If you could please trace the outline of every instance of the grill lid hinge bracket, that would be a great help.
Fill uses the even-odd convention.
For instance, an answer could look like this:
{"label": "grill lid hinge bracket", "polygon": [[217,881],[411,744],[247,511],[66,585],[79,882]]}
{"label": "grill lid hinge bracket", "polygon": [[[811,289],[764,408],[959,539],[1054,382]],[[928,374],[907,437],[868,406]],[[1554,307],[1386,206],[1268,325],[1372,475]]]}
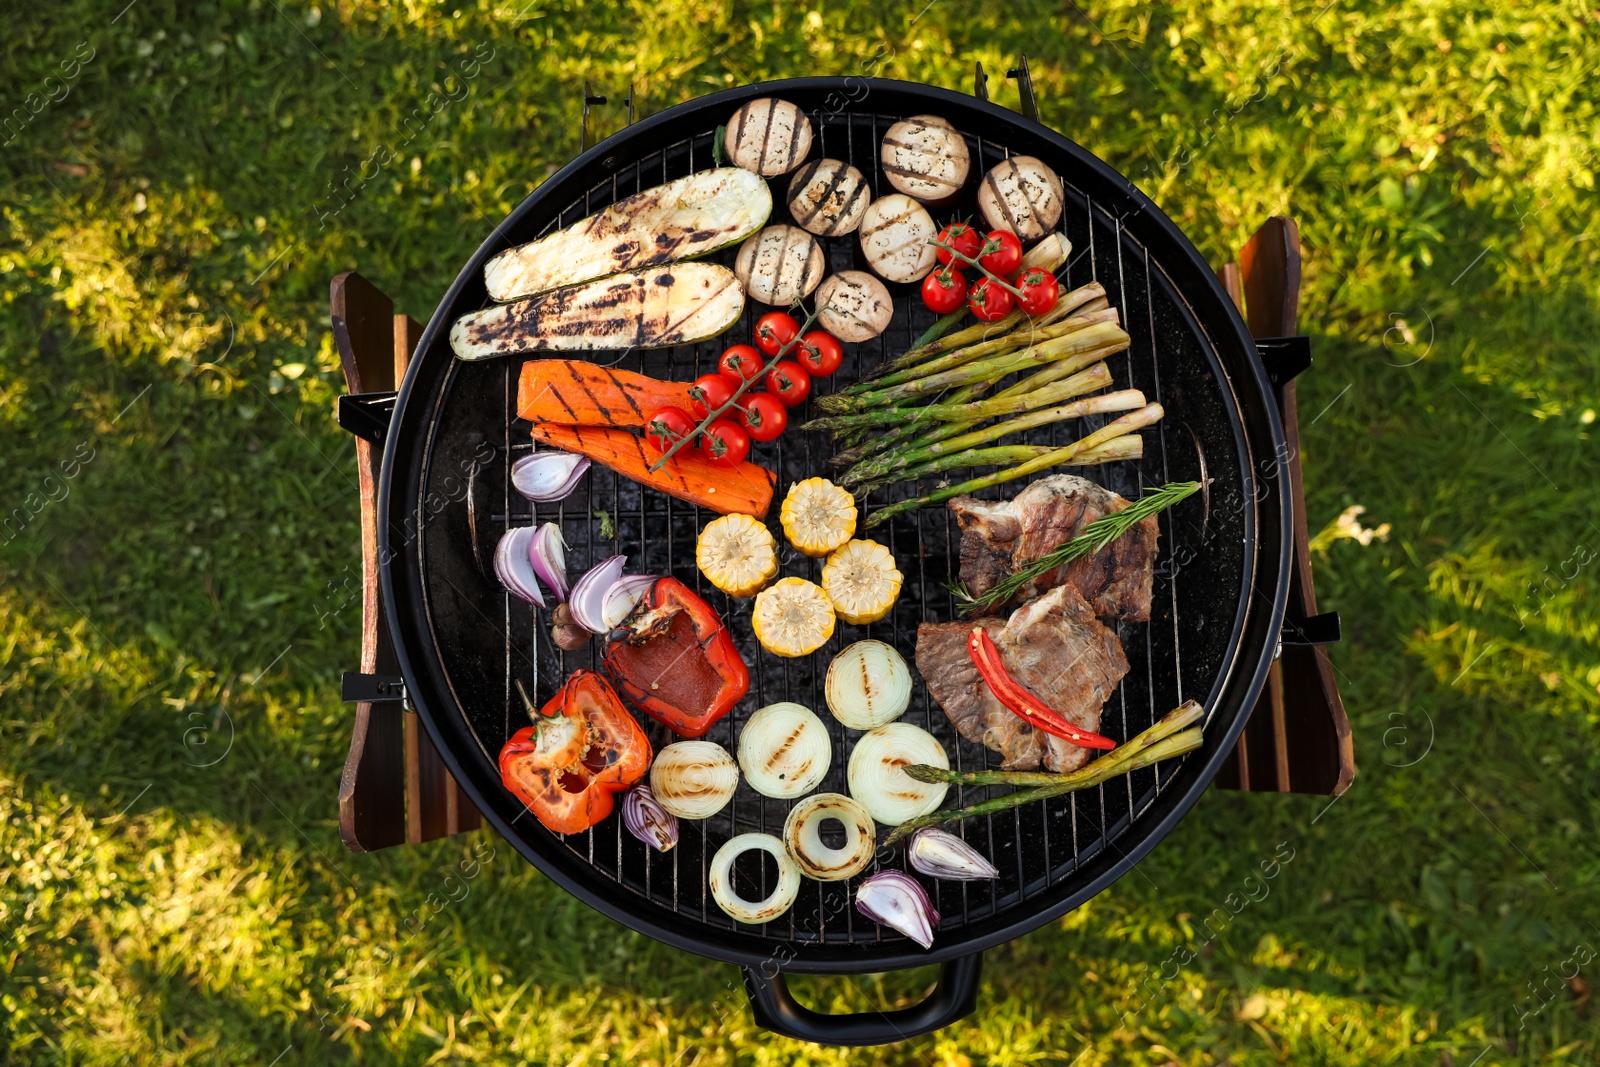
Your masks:
{"label": "grill lid hinge bracket", "polygon": [[391,422],[397,396],[397,391],[375,392],[339,395],[336,410],[337,422],[344,429],[361,438],[374,443],[382,442]]}
{"label": "grill lid hinge bracket", "polygon": [[1255,344],[1259,357],[1274,387],[1280,389],[1312,365],[1310,337],[1301,335],[1297,336],[1255,339]]}
{"label": "grill lid hinge bracket", "polygon": [[348,703],[370,703],[402,701],[407,699],[404,680],[400,675],[370,674],[356,672],[344,672],[341,679],[341,701]]}
{"label": "grill lid hinge bracket", "polygon": [[1017,79],[1018,85],[1021,111],[1024,116],[1037,123],[1041,121],[1040,114],[1026,54],[1019,54],[1018,66],[1007,71],[1007,77]]}

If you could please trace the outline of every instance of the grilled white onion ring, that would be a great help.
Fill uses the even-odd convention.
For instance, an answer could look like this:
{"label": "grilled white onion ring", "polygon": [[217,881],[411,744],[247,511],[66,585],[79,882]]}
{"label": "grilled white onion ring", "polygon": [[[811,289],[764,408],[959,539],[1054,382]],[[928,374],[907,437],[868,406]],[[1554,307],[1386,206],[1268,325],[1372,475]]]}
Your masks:
{"label": "grilled white onion ring", "polygon": [[[837,881],[850,878],[870,865],[875,849],[875,830],[873,818],[862,805],[844,794],[824,793],[806,798],[792,809],[786,820],[783,833],[784,845],[804,876],[821,881]],[[845,846],[836,849],[824,844],[819,833],[821,823],[829,818],[841,821],[846,835]]]}
{"label": "grilled white onion ring", "polygon": [[[736,836],[721,846],[715,854],[710,868],[709,885],[714,900],[723,911],[736,921],[752,924],[761,924],[781,916],[792,906],[800,886],[800,869],[787,853],[782,842],[772,835],[752,832]],[[779,870],[778,884],[764,901],[752,903],[739,896],[732,885],[732,866],[738,856],[751,849],[766,852],[776,860]]]}

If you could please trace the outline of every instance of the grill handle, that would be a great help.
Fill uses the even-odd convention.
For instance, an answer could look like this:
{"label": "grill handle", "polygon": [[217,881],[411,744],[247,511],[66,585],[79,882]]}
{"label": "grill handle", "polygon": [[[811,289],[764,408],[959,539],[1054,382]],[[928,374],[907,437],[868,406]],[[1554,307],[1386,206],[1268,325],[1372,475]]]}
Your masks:
{"label": "grill handle", "polygon": [[934,991],[917,1006],[886,1012],[875,1011],[838,1015],[817,1012],[800,1004],[791,993],[781,972],[766,974],[764,969],[744,967],[742,974],[756,1024],[769,1032],[818,1044],[836,1046],[871,1046],[895,1043],[939,1030],[972,1013],[976,1006],[982,953],[975,953],[943,964]]}

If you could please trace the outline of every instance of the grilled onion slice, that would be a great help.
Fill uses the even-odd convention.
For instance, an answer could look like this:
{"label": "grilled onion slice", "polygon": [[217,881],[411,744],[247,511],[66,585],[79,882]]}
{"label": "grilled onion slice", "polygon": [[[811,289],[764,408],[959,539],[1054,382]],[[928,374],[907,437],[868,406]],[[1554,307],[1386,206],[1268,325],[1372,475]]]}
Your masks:
{"label": "grilled onion slice", "polygon": [[[709,886],[714,900],[723,911],[736,921],[752,924],[765,923],[782,915],[792,906],[800,887],[800,870],[787,853],[782,842],[771,834],[747,833],[732,838],[719,848],[713,858],[709,874]],[[735,858],[749,850],[758,850],[770,854],[778,864],[779,876],[777,885],[764,901],[750,902],[739,895],[732,885],[732,869]]]}
{"label": "grilled onion slice", "polygon": [[948,788],[947,783],[922,783],[904,773],[902,767],[914,764],[926,764],[942,768],[949,768],[948,758],[942,746],[930,733],[908,723],[894,722],[868,732],[857,743],[850,758],[847,775],[850,794],[879,822],[893,826],[915,817],[933,812],[943,801]]}
{"label": "grilled onion slice", "polygon": [[825,694],[829,710],[838,721],[851,729],[870,730],[887,725],[900,717],[909,705],[913,683],[906,661],[892,646],[877,640],[862,640],[849,645],[834,658],[827,672]]}
{"label": "grilled onion slice", "polygon": [[[847,796],[835,793],[823,793],[806,798],[793,808],[786,820],[783,833],[784,844],[804,876],[821,881],[836,881],[848,879],[866,868],[871,862],[875,848],[875,829],[872,817],[861,804]],[[844,846],[836,849],[825,844],[820,837],[820,825],[828,819],[836,819],[843,825],[846,837]]]}
{"label": "grilled onion slice", "polygon": [[782,702],[761,708],[749,718],[739,736],[738,761],[748,783],[763,796],[786,799],[802,796],[814,789],[826,774],[831,762],[831,740],[826,726],[816,714],[798,703]]}
{"label": "grilled onion slice", "polygon": [[739,779],[739,769],[732,756],[718,744],[704,741],[680,741],[662,748],[657,754],[650,770],[650,787],[659,805],[671,814],[684,819],[703,819],[716,814],[733,798]]}

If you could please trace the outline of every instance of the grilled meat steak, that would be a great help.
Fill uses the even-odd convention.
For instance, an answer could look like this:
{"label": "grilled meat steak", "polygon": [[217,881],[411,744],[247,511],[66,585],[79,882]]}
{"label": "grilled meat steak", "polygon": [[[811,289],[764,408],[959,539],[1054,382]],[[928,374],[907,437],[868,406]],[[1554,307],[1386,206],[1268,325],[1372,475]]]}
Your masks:
{"label": "grilled meat steak", "polygon": [[997,645],[1008,673],[1049,706],[1083,729],[1098,733],[1102,706],[1129,668],[1117,635],[1098,620],[1094,611],[1073,586],[1062,585],[1020,607],[1008,621],[996,618],[919,625],[915,660],[929,691],[962,736],[1001,753],[1004,769],[1035,769],[1041,765],[1054,772],[1073,771],[1088,761],[1092,752],[1040,731],[1001,704],[982,680],[967,651],[967,641],[973,627],[982,624]]}
{"label": "grilled meat steak", "polygon": [[[960,552],[960,579],[974,596],[983,594],[1011,575],[1076,536],[1088,523],[1129,506],[1126,499],[1088,480],[1073,475],[1054,475],[1032,483],[1012,500],[993,502],[960,495],[948,503],[963,531]],[[1025,585],[1007,604],[1027,599],[1064,583],[1072,586],[1089,602],[1098,617],[1147,622],[1150,616],[1154,563],[1157,553],[1158,525],[1152,515],[1098,553],[1047,572]]]}

